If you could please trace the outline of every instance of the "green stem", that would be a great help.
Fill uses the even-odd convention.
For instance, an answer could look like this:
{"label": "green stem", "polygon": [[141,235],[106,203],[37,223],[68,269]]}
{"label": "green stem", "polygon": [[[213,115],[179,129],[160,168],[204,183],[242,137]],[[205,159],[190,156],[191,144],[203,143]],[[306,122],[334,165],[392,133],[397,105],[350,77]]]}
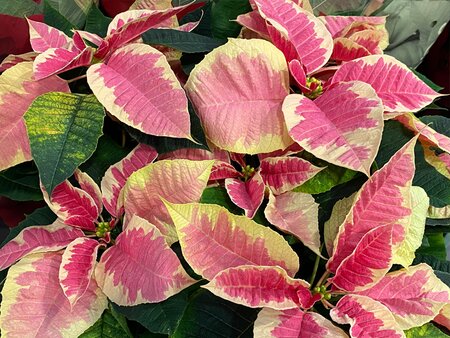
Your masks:
{"label": "green stem", "polygon": [[311,287],[312,287],[317,273],[320,260],[320,256],[318,255],[317,254],[315,261],[312,274],[310,281],[310,283]]}
{"label": "green stem", "polygon": [[322,285],[323,281],[328,277],[330,273],[327,271],[326,270],[319,280],[316,285],[317,286],[318,286]]}

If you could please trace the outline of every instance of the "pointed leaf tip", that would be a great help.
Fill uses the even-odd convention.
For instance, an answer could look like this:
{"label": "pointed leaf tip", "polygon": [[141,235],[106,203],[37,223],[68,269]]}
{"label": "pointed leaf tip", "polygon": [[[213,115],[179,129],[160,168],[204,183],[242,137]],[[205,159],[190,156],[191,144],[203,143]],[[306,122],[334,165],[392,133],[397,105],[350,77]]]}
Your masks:
{"label": "pointed leaf tip", "polygon": [[134,128],[151,135],[192,139],[190,132],[190,123],[187,98],[185,93],[164,55],[153,47],[143,44],[129,44],[115,51],[106,62],[96,64],[90,67],[87,72],[87,79],[90,87],[95,95],[108,111],[122,122]]}
{"label": "pointed leaf tip", "polygon": [[265,265],[282,266],[292,277],[298,270],[300,261],[298,257],[281,235],[270,229],[255,222],[244,216],[238,216],[230,213],[224,208],[218,205],[193,203],[189,204],[167,204],[169,213],[175,225],[184,257],[196,273],[201,275],[210,280],[218,273],[227,268],[242,265]]}

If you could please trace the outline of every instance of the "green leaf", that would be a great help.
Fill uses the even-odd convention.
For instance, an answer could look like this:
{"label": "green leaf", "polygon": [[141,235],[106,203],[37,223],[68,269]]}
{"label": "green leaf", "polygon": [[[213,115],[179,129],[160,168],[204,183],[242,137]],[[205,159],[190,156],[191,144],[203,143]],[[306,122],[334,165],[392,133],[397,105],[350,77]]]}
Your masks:
{"label": "green leaf", "polygon": [[448,1],[423,0],[419,1],[393,1],[383,10],[376,14],[382,16],[387,15],[386,27],[389,33],[389,45],[384,52],[389,55],[393,56],[407,65],[414,68],[418,66],[438,37],[449,20],[450,2]]}
{"label": "green leaf", "polygon": [[100,319],[92,326],[79,336],[79,338],[116,338],[133,337],[127,325],[126,319],[112,308],[110,306],[110,310],[105,310],[102,315]]}
{"label": "green leaf", "polygon": [[44,21],[46,24],[56,28],[62,31],[71,38],[74,32],[70,31],[74,28],[78,28],[65,17],[58,11],[53,7],[49,0],[44,0]]}
{"label": "green leaf", "polygon": [[188,297],[190,292],[192,292],[192,288],[188,288],[160,303],[148,304],[143,304],[135,306],[119,306],[113,303],[113,308],[119,313],[123,315],[130,320],[136,321],[150,331],[154,333],[167,334],[172,334],[175,330],[188,304]]}
{"label": "green leaf", "polygon": [[42,4],[39,4],[32,0],[5,0],[0,2],[0,14],[4,14],[23,18],[24,17],[42,13]]}
{"label": "green leaf", "polygon": [[224,207],[232,213],[239,215],[243,215],[244,211],[233,203],[230,198],[225,188],[221,187],[207,187],[203,192],[199,203],[210,204],[216,204]]}
{"label": "green leaf", "polygon": [[102,133],[104,114],[103,106],[98,102],[94,95],[85,95],[51,92],[37,97],[29,108],[24,117],[26,122],[32,155],[38,168],[42,184],[50,195],[55,187],[73,174],[76,168],[93,154],[96,148],[98,140]]}
{"label": "green leaf", "polygon": [[380,168],[385,165],[394,154],[405,144],[413,137],[413,133],[404,127],[400,122],[393,120],[389,120],[385,122],[383,132],[382,139],[377,156],[375,160],[376,164]]}
{"label": "green leaf", "polygon": [[366,176],[361,174],[357,176],[347,184],[343,184],[335,186],[330,190],[326,192],[320,194],[314,195],[315,202],[319,204],[319,225],[322,233],[323,226],[325,221],[326,221],[331,217],[331,213],[334,205],[337,201],[345,197],[348,197],[360,189],[362,185],[366,182],[367,178]]}
{"label": "green leaf", "polygon": [[102,135],[98,142],[97,148],[91,157],[84,163],[80,165],[80,169],[85,172],[99,185],[107,169],[112,165],[118,162],[124,158],[130,151],[121,147],[110,137],[107,135]]}
{"label": "green leaf", "polygon": [[[442,175],[432,166],[425,161],[424,157],[423,148],[419,142],[415,148],[415,160],[416,170],[413,185],[422,187],[430,198],[430,205],[437,207],[443,207],[450,204],[450,181],[446,177]],[[411,139],[413,134],[397,121],[390,120],[385,122],[382,139],[379,151],[375,160],[377,165],[381,168],[394,154],[398,150],[407,142]],[[431,127],[442,133],[448,132],[449,125],[445,123],[448,119],[442,120],[442,117],[436,115],[432,122],[430,117],[420,119],[425,123],[433,122]]]}
{"label": "green leaf", "polygon": [[39,186],[39,177],[37,169],[32,162],[27,162],[15,166],[0,173],[0,195],[5,196],[13,200],[20,201],[38,201],[43,199],[42,193]]}
{"label": "green leaf", "polygon": [[152,146],[156,149],[159,154],[161,154],[175,150],[185,148],[197,148],[209,150],[209,149],[206,145],[206,139],[200,121],[193,108],[191,103],[189,101],[189,108],[191,128],[191,135],[199,144],[186,139],[173,138],[169,137],[162,137],[145,134],[129,126],[125,126],[125,128],[131,136],[139,142]]}
{"label": "green leaf", "polygon": [[234,21],[238,15],[246,13],[251,11],[251,7],[248,0],[217,0],[212,3],[211,13],[212,17],[212,32],[214,37],[221,39],[225,39],[229,37],[237,37],[242,27]]}
{"label": "green leaf", "polygon": [[68,21],[72,23],[77,28],[81,28],[85,25],[86,15],[93,2],[92,0],[44,0],[56,11],[63,17]]}
{"label": "green leaf", "polygon": [[415,252],[423,255],[430,255],[435,257],[439,259],[446,260],[446,249],[444,237],[443,233],[433,233],[431,234],[426,234],[423,238],[422,244],[420,248]]}
{"label": "green leaf", "polygon": [[201,289],[192,297],[176,330],[170,338],[194,338],[203,337],[214,338],[218,337],[227,338],[235,338],[253,337],[253,324],[256,319],[258,309],[254,309],[233,303],[227,301],[214,295],[208,291]]}
{"label": "green leaf", "polygon": [[357,173],[357,172],[341,167],[330,164],[328,166],[313,177],[307,181],[299,187],[292,190],[296,192],[301,192],[311,194],[317,194],[325,192],[340,184],[345,183],[353,179]]}
{"label": "green leaf", "polygon": [[450,180],[441,174],[431,165],[425,161],[422,145],[417,144],[415,148],[416,164],[416,171],[413,184],[422,187],[430,198],[430,205],[437,207],[443,207],[450,204]]}
{"label": "green leaf", "polygon": [[412,328],[408,330],[404,331],[406,336],[406,338],[418,338],[422,337],[427,338],[447,338],[449,337],[438,328],[431,323],[427,323],[419,327]]}
{"label": "green leaf", "polygon": [[436,131],[448,137],[450,137],[450,118],[438,115],[432,115],[428,116],[424,116],[419,119],[424,123],[428,125]]}
{"label": "green leaf", "polygon": [[437,92],[438,92],[444,89],[444,87],[439,86],[429,79],[424,75],[414,69],[411,68],[410,70],[418,77],[424,82],[431,88]]}
{"label": "green leaf", "polygon": [[[190,22],[196,22],[200,20],[199,24],[195,28],[192,32],[199,34],[204,36],[213,37],[212,31],[211,14],[212,3],[213,2],[209,1],[202,7],[194,11],[187,14],[179,21],[180,25]],[[173,5],[175,5],[173,0]]]}
{"label": "green leaf", "polygon": [[94,3],[89,10],[87,14],[86,19],[85,30],[91,33],[97,34],[102,37],[106,37],[107,33],[107,29],[112,19],[104,15]]}
{"label": "green leaf", "polygon": [[41,208],[34,210],[31,214],[26,216],[26,218],[15,227],[10,230],[10,232],[3,242],[0,244],[0,248],[2,247],[12,239],[16,237],[22,230],[28,227],[38,225],[48,225],[54,222],[57,218],[55,214],[51,211],[49,207],[46,206]]}
{"label": "green leaf", "polygon": [[208,52],[217,47],[218,47],[226,42],[226,40],[221,40],[205,36],[190,32],[186,32],[173,29],[151,29],[142,35],[143,41],[148,44],[158,45],[162,45],[173,48],[186,53],[191,53]]}

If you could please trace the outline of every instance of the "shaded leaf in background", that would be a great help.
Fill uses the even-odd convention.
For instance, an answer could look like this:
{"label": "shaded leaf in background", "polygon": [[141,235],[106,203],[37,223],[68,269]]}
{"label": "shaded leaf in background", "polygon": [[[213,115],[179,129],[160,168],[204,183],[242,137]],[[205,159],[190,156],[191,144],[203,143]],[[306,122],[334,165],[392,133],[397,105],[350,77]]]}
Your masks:
{"label": "shaded leaf in background", "polygon": [[51,211],[49,207],[45,206],[36,210],[30,214],[26,216],[25,220],[19,223],[16,227],[12,228],[10,232],[4,241],[0,244],[0,248],[2,247],[12,239],[18,235],[22,230],[28,227],[38,225],[48,225],[52,223],[56,220],[56,215]]}
{"label": "shaded leaf in background", "polygon": [[448,335],[444,333],[438,328],[431,323],[427,323],[419,327],[412,328],[408,330],[405,331],[406,338],[422,338],[420,337],[427,338],[444,338],[448,337]]}
{"label": "shaded leaf in background", "polygon": [[43,199],[39,184],[39,178],[37,168],[30,162],[26,162],[6,170],[0,173],[0,195],[5,196],[16,201],[38,201]]}
{"label": "shaded leaf in background", "polygon": [[116,143],[110,136],[106,135],[102,135],[99,140],[97,147],[94,153],[87,161],[80,165],[80,169],[85,172],[99,185],[106,171],[112,164],[116,163],[124,158],[128,153],[130,149],[123,148]]}
{"label": "shaded leaf in background", "polygon": [[39,170],[41,181],[49,195],[56,186],[72,175],[75,169],[92,155],[96,149],[98,140],[102,133],[104,113],[104,108],[93,95],[82,95],[51,92],[42,95],[35,99],[25,115],[25,119],[33,157]]}
{"label": "shaded leaf in background", "polygon": [[85,22],[86,18],[86,14],[94,0],[85,0],[81,1],[77,0],[45,0],[50,6],[69,22],[76,26],[73,28],[82,28]]}
{"label": "shaded leaf in background", "polygon": [[221,40],[201,35],[195,33],[182,31],[173,29],[149,29],[142,37],[145,43],[155,45],[162,45],[176,49],[182,52],[189,53],[208,52],[217,47],[218,47],[226,42],[226,40]]}
{"label": "shaded leaf in background", "polygon": [[112,20],[112,19],[104,15],[94,3],[89,10],[86,17],[86,23],[84,29],[89,32],[96,34],[102,37],[106,37],[107,33],[108,26]]}
{"label": "shaded leaf in background", "polygon": [[368,4],[369,4],[370,0],[326,0],[328,1],[320,0],[310,0],[311,5],[313,8],[316,15],[320,13],[324,13],[327,15],[362,15],[362,13]]}
{"label": "shaded leaf in background", "polygon": [[214,204],[222,206],[232,213],[238,215],[243,215],[243,210],[234,204],[231,200],[225,188],[221,187],[207,187],[203,192],[200,201],[200,203],[210,204]]}
{"label": "shaded leaf in background", "polygon": [[446,250],[445,242],[443,233],[433,233],[431,234],[426,234],[423,238],[421,248],[417,249],[416,254],[430,255],[439,259],[445,260],[447,255]]}
{"label": "shaded leaf in background", "polygon": [[19,17],[29,16],[30,15],[42,13],[42,3],[38,3],[37,1],[29,0],[10,0],[6,1],[0,1],[0,14],[4,14]]}
{"label": "shaded leaf in background", "polygon": [[170,338],[196,338],[201,337],[216,338],[248,338],[253,337],[253,324],[256,319],[258,310],[245,307],[222,299],[205,290],[199,290],[191,299],[178,326],[173,334]]}
{"label": "shaded leaf in background", "polygon": [[44,16],[44,21],[45,23],[62,31],[70,37],[74,34],[70,29],[77,28],[81,28],[80,26],[76,26],[57,10],[53,6],[50,0],[43,0],[44,8],[43,12]]}
{"label": "shaded leaf in background", "polygon": [[317,194],[325,192],[340,184],[345,183],[353,179],[358,172],[345,168],[341,167],[331,164],[327,164],[327,167],[299,187],[292,189],[296,192],[301,192],[311,194]]}
{"label": "shaded leaf in background", "polygon": [[[446,177],[442,175],[432,166],[425,161],[422,147],[419,142],[415,148],[415,158],[416,170],[413,185],[422,187],[430,198],[430,205],[437,207],[442,207],[450,204],[450,181]],[[412,133],[404,128],[399,122],[390,120],[385,122],[382,139],[379,151],[375,160],[378,167],[383,166],[396,151],[401,147],[412,137]],[[432,128],[437,128],[437,132],[443,132],[438,128],[442,125],[437,123],[432,125]],[[421,120],[425,123],[430,123],[427,119]]]}
{"label": "shaded leaf in background", "polygon": [[413,68],[418,66],[440,34],[450,18],[450,2],[445,0],[424,0],[420,1],[393,1],[385,8],[376,14],[380,16],[387,15],[386,27],[389,32],[389,39],[390,45],[386,48],[385,53],[393,56],[407,65]]}
{"label": "shaded leaf in background", "polygon": [[[193,22],[197,21],[201,19],[199,24],[192,32],[199,34],[204,36],[213,37],[212,28],[212,13],[211,15],[212,2],[208,1],[203,7],[196,10],[186,15],[179,21],[180,25],[189,22]],[[190,2],[182,0],[181,2],[186,4]],[[172,3],[174,7],[177,0],[176,0],[175,0]]]}
{"label": "shaded leaf in background", "polygon": [[133,337],[127,325],[126,319],[113,308],[110,310],[108,309],[104,311],[100,319],[92,326],[79,336],[79,338],[116,338]]}
{"label": "shaded leaf in background", "polygon": [[229,37],[237,37],[242,27],[234,21],[238,15],[246,13],[252,10],[248,0],[217,0],[212,3],[211,11],[212,21],[212,33],[214,37],[221,39],[225,39]]}
{"label": "shaded leaf in background", "polygon": [[319,203],[319,228],[322,232],[324,222],[330,218],[333,206],[339,200],[345,197],[348,197],[360,189],[361,187],[368,178],[363,175],[358,175],[352,180],[347,184],[344,184],[336,186],[328,191],[314,196],[316,203]]}
{"label": "shaded leaf in background", "polygon": [[130,320],[136,321],[153,333],[167,334],[171,335],[176,329],[189,303],[188,298],[194,287],[195,289],[199,286],[193,286],[186,289],[162,302],[151,304],[143,304],[135,306],[119,306],[113,303],[113,308]]}

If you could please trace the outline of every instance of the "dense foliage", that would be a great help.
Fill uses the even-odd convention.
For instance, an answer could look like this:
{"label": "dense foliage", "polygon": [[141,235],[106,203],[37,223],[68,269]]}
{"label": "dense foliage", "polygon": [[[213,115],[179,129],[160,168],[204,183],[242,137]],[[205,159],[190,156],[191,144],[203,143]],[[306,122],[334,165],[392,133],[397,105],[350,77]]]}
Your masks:
{"label": "dense foliage", "polygon": [[441,88],[393,57],[382,53],[390,43],[385,16],[317,15],[307,0],[242,0],[198,2],[139,0],[111,19],[92,1],[45,1],[40,4],[30,1],[27,16],[43,10],[43,20],[27,19],[32,52],[9,56],[0,64],[0,195],[19,201],[42,201],[47,206],[35,210],[9,234],[0,247],[0,268],[5,277],[1,292],[0,331],[6,337],[368,337],[444,337],[450,328],[450,268],[443,239],[450,226],[450,120],[440,115],[422,116],[420,111],[436,104]]}

